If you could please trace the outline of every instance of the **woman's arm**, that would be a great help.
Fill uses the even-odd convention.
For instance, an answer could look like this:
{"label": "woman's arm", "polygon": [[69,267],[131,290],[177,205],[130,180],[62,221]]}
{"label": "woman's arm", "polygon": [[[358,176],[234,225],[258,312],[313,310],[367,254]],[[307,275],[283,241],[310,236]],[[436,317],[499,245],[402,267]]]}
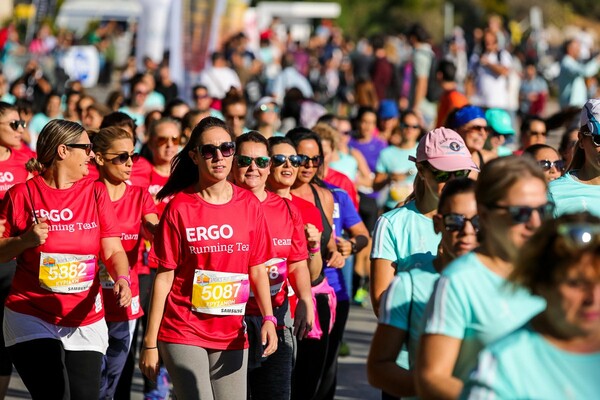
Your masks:
{"label": "woman's arm", "polygon": [[457,399],[459,396],[463,387],[463,382],[452,375],[460,350],[462,340],[447,336],[435,334],[423,334],[420,339],[415,375],[418,395],[422,399]]}
{"label": "woman's arm", "polygon": [[[323,210],[330,225],[333,230],[333,223],[334,201],[332,193],[328,190],[323,188],[317,187],[319,197],[323,206]],[[338,252],[337,247],[335,240],[334,234],[333,232],[327,245],[330,255],[329,260],[327,260],[327,265],[331,267],[337,268],[341,268],[345,265],[345,260],[343,256]]]}
{"label": "woman's arm", "polygon": [[[118,302],[121,307],[128,307],[131,303],[131,293],[129,277],[130,273],[129,263],[121,242],[120,237],[107,237],[101,239],[101,247],[103,259],[106,266],[112,277],[115,282],[113,291]],[[121,277],[128,277],[126,279]]]}
{"label": "woman's arm", "polygon": [[143,218],[143,229],[144,237],[149,240],[153,240],[152,239],[159,221],[157,214],[153,213],[142,216],[144,217]]}
{"label": "woman's arm", "polygon": [[174,279],[174,270],[158,266],[157,273],[154,282],[150,300],[146,331],[140,355],[139,366],[143,374],[154,382],[159,371],[159,355],[157,345],[157,341],[158,333],[164,312],[166,299],[171,290]]}
{"label": "woman's arm", "polygon": [[307,336],[314,323],[314,314],[311,287],[311,282],[307,262],[305,261],[298,261],[288,265],[288,275],[289,281],[298,299],[298,303],[296,309],[294,321],[294,336],[301,340]]}
{"label": "woman's arm", "polygon": [[[49,227],[46,222],[47,218],[38,218],[38,223],[33,224],[26,232],[19,236],[7,238],[0,238],[0,262],[4,263],[9,261],[18,256],[26,250],[44,244],[48,236]],[[3,220],[2,227],[3,233],[5,229]]]}
{"label": "woman's arm", "polygon": [[[256,301],[263,316],[273,316],[273,311],[271,301],[269,281],[264,263],[259,265],[250,267],[249,270],[250,285],[255,296]],[[266,346],[264,350],[263,357],[267,357],[276,351],[278,342],[275,324],[268,321],[264,321],[261,330],[261,338],[263,346]]]}
{"label": "woman's arm", "polygon": [[373,310],[376,316],[379,316],[379,309],[381,297],[388,288],[395,275],[395,268],[391,260],[377,258],[371,260],[370,281],[370,294]]}
{"label": "woman's arm", "polygon": [[367,362],[367,372],[368,380],[370,385],[380,389],[389,394],[396,397],[416,396],[416,387],[413,372],[400,367],[396,364],[396,360],[406,337],[405,331],[389,325],[379,323],[373,336]]}

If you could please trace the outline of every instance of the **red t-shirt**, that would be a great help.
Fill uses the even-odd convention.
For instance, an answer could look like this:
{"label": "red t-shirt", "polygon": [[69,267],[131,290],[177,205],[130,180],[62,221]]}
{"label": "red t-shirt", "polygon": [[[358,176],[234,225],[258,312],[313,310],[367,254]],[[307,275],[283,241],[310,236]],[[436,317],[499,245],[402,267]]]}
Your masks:
{"label": "red t-shirt", "polygon": [[292,198],[291,202],[297,207],[300,212],[304,225],[309,223],[313,225],[321,232],[323,231],[323,225],[320,212],[318,208],[313,204],[308,201],[301,198],[297,196],[292,194]]}
{"label": "red t-shirt", "polygon": [[101,265],[100,275],[103,292],[106,320],[110,322],[125,321],[138,318],[143,315],[139,300],[139,279],[135,267],[138,262],[139,254],[139,246],[142,241],[141,228],[143,217],[149,214],[157,214],[156,207],[152,198],[145,188],[127,185],[125,192],[121,198],[112,202],[118,222],[120,233],[121,242],[127,255],[130,267],[132,302],[130,306],[126,308],[120,307],[114,299],[112,293],[114,282],[109,276],[105,268]]}
{"label": "red t-shirt", "polygon": [[153,167],[151,163],[146,159],[140,156],[137,161],[133,164],[131,173],[129,181],[127,183],[135,186],[139,186],[147,189],[151,184],[151,178]]}
{"label": "red t-shirt", "polygon": [[10,149],[22,155],[26,158],[26,162],[27,161],[32,158],[36,158],[37,156],[36,152],[30,149],[30,147],[24,142],[22,142],[20,147],[18,148],[19,149],[15,148]]}
{"label": "red t-shirt", "polygon": [[[273,258],[286,259],[286,262],[271,265],[267,267],[271,291],[271,301],[273,307],[281,307],[287,297],[287,280],[288,272],[287,265],[300,261],[308,259],[307,243],[304,232],[304,225],[299,211],[296,206],[289,201],[271,192],[267,192],[267,198],[261,203],[266,219],[273,252]],[[255,298],[251,296],[246,307],[246,315],[260,316],[261,313]]]}
{"label": "red t-shirt", "polygon": [[354,205],[357,212],[359,208],[359,199],[357,190],[354,184],[346,175],[335,170],[331,168],[328,168],[328,172],[325,177],[324,181],[344,190],[347,192]]}
{"label": "red t-shirt", "polygon": [[[148,190],[153,199],[156,199],[156,196],[158,193],[164,186],[167,182],[169,177],[168,176],[164,176],[160,174],[153,168],[152,168],[150,176],[150,182],[148,186]],[[169,196],[161,201],[156,203],[159,214],[160,217],[165,208],[167,203],[171,200]]]}
{"label": "red t-shirt", "polygon": [[8,190],[17,183],[25,182],[28,178],[29,174],[25,167],[26,162],[30,159],[25,154],[11,150],[8,160],[0,161],[0,200],[2,200]]}
{"label": "red t-shirt", "polygon": [[233,185],[233,197],[227,204],[217,205],[208,203],[199,197],[192,187],[176,195],[166,207],[155,235],[153,250],[150,257],[162,267],[176,270],[171,290],[166,299],[165,309],[158,336],[158,340],[173,343],[191,345],[220,350],[240,350],[248,347],[243,321],[244,313],[243,305],[248,299],[250,287],[248,277],[250,267],[263,265],[272,255],[268,230],[261,204],[254,194]]}
{"label": "red t-shirt", "polygon": [[31,209],[35,209],[36,217],[48,217],[49,234],[45,244],[24,251],[17,258],[17,268],[9,295],[5,306],[16,312],[38,317],[52,324],[70,327],[83,326],[96,322],[104,316],[99,280],[97,259],[101,249],[101,238],[120,236],[114,211],[104,185],[85,178],[75,183],[71,188],[59,190],[49,187],[40,175],[24,183],[17,184],[9,190],[0,207],[0,218],[6,218],[4,238],[21,235],[30,228],[33,222]]}

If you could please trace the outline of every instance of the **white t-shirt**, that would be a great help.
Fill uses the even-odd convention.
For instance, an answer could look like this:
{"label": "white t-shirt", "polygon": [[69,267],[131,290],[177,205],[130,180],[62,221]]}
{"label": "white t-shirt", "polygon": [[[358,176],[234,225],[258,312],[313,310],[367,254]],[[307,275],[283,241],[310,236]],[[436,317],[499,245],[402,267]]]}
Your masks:
{"label": "white t-shirt", "polygon": [[492,71],[489,67],[483,66],[480,61],[482,57],[486,57],[490,64],[499,64],[510,69],[512,65],[512,56],[506,50],[498,52],[485,54],[480,56],[474,55],[471,64],[472,73],[474,73],[476,86],[476,94],[472,101],[475,104],[483,107],[509,109],[509,97],[508,76],[504,75],[498,75]]}

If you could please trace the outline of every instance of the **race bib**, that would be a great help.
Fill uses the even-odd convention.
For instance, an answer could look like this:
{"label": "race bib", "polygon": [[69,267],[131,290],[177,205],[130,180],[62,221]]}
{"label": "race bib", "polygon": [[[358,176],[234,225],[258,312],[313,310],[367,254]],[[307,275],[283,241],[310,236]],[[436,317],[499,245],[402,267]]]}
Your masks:
{"label": "race bib", "polygon": [[98,261],[99,269],[99,277],[101,285],[103,289],[113,289],[115,283],[113,279],[109,273],[107,268],[104,263],[100,260]]}
{"label": "race bib", "polygon": [[249,297],[250,288],[248,274],[236,273],[228,273],[215,271],[197,270],[195,271],[192,295],[192,310],[198,312],[215,315],[243,315],[245,312],[245,307]]}
{"label": "race bib", "polygon": [[[287,278],[287,260],[284,258],[275,258],[268,260],[265,264],[269,280],[270,288],[270,295],[274,296],[280,291],[283,284]],[[254,293],[250,289],[250,296],[254,298]]]}
{"label": "race bib", "polygon": [[39,275],[40,286],[47,290],[58,293],[76,293],[88,290],[91,286],[94,279],[96,268],[96,257],[93,255],[81,255],[50,253],[41,252],[40,256]]}

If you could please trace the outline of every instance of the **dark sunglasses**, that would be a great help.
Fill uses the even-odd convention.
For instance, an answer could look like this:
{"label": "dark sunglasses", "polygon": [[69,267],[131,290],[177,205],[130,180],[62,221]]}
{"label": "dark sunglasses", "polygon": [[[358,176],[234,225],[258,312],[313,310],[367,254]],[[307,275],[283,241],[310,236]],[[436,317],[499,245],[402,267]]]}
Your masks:
{"label": "dark sunglasses", "polygon": [[107,159],[107,162],[108,161],[115,165],[120,165],[125,164],[131,157],[131,159],[133,163],[137,162],[140,156],[140,155],[136,153],[130,154],[126,152],[122,152],[124,153],[103,153],[105,154],[112,155],[116,155],[118,156],[111,159]]}
{"label": "dark sunglasses", "polygon": [[466,132],[472,132],[476,131],[485,132],[489,132],[489,127],[481,125],[472,125],[474,126],[465,127],[464,130]]}
{"label": "dark sunglasses", "polygon": [[308,157],[307,155],[299,154],[299,155],[302,159],[301,163],[299,164],[308,169],[309,165],[309,162],[312,162],[312,166],[315,167],[320,167],[323,162],[323,157],[321,156]]}
{"label": "dark sunglasses", "polygon": [[279,154],[271,156],[272,164],[274,167],[278,167],[284,164],[289,160],[290,165],[295,168],[298,168],[302,162],[303,159],[304,158],[298,155],[292,155],[288,156],[280,154]]}
{"label": "dark sunglasses", "polygon": [[435,181],[439,183],[444,183],[449,181],[452,177],[459,178],[468,177],[471,171],[467,169],[463,170],[453,171],[446,171],[438,170],[433,167],[430,164],[426,163],[425,164],[429,169],[432,173]]}
{"label": "dark sunglasses", "polygon": [[13,129],[11,130],[17,131],[20,125],[24,130],[26,128],[27,124],[24,120],[11,120],[13,121],[1,122],[3,124],[7,124]]}
{"label": "dark sunglasses", "polygon": [[479,222],[479,217],[480,216],[476,215],[471,218],[467,218],[464,214],[449,213],[442,216],[445,227],[446,230],[452,232],[458,232],[463,230],[465,226],[467,221],[470,222],[476,232],[478,232],[480,227]]}
{"label": "dark sunglasses", "polygon": [[564,170],[565,166],[565,162],[562,160],[551,161],[549,160],[539,160],[541,161],[537,161],[544,171],[548,171],[549,170],[553,167],[560,171]]}
{"label": "dark sunglasses", "polygon": [[93,144],[92,143],[84,144],[80,144],[74,143],[76,144],[66,144],[67,147],[75,148],[79,149],[83,149],[85,151],[86,155],[89,155],[91,152],[93,148]]}
{"label": "dark sunglasses", "polygon": [[206,160],[207,160],[217,157],[217,150],[219,150],[223,157],[230,157],[234,155],[236,147],[235,142],[224,142],[217,146],[209,144],[198,146],[198,150],[201,156]]}
{"label": "dark sunglasses", "polygon": [[411,125],[403,123],[401,123],[401,128],[407,129],[405,128],[419,129],[421,128],[420,125],[416,124],[418,125]]}
{"label": "dark sunglasses", "polygon": [[156,143],[158,147],[162,146],[166,144],[170,141],[175,145],[179,145],[179,144],[181,140],[181,136],[165,137],[167,136],[157,136],[156,139]]}
{"label": "dark sunglasses", "polygon": [[530,220],[532,215],[534,211],[537,211],[542,221],[551,217],[554,210],[554,204],[550,202],[537,207],[521,206],[512,206],[492,205],[487,208],[494,209],[498,209],[507,211],[511,218],[514,224],[521,224],[526,223]]}
{"label": "dark sunglasses", "polygon": [[580,132],[585,136],[591,137],[592,141],[595,146],[596,147],[600,147],[600,135],[593,134],[589,132]]}
{"label": "dark sunglasses", "polygon": [[545,131],[530,131],[529,134],[531,136],[547,136],[547,132]]}
{"label": "dark sunglasses", "polygon": [[236,160],[239,167],[249,167],[253,160],[257,167],[263,169],[269,167],[270,161],[270,157],[255,157],[255,158],[247,156],[241,155],[236,155]]}

